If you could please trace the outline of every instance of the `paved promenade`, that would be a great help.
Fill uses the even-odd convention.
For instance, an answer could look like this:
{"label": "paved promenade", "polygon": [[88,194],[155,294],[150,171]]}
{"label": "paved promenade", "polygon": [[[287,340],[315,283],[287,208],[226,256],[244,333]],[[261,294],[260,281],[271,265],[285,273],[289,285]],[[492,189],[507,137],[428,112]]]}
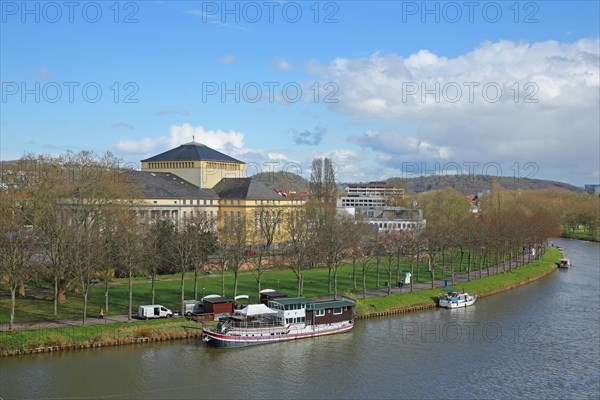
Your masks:
{"label": "paved promenade", "polygon": [[[82,319],[76,319],[49,321],[42,321],[15,323],[15,330],[26,330],[55,328],[71,326],[81,326]],[[86,325],[90,325],[107,324],[121,322],[127,322],[127,315],[109,315],[101,319],[94,315],[90,315],[86,321]],[[501,273],[509,269],[509,262],[496,266],[492,266],[482,269],[481,272],[481,277],[489,276],[495,275],[497,272]],[[366,297],[371,297],[384,296],[389,293],[386,287],[366,291]],[[432,289],[432,282],[425,282],[413,283],[413,291]],[[469,281],[467,272],[454,275],[454,284],[458,284]],[[394,284],[391,289],[392,294],[406,293],[410,292],[410,285],[405,285],[402,289]],[[444,288],[446,279],[452,285],[452,277],[434,280],[433,288]],[[477,270],[470,273],[471,281],[480,278],[480,271]],[[525,255],[525,264],[535,259],[530,255]],[[8,324],[4,324],[0,326],[0,332],[4,331],[8,331]],[[517,267],[517,261],[514,260],[510,262],[510,269]],[[362,299],[362,291],[357,291],[356,296]],[[386,281],[386,276],[382,273],[382,281]],[[134,315],[132,322],[139,321]],[[521,256],[519,256],[519,264],[521,261]],[[322,297],[332,297],[330,295]]]}

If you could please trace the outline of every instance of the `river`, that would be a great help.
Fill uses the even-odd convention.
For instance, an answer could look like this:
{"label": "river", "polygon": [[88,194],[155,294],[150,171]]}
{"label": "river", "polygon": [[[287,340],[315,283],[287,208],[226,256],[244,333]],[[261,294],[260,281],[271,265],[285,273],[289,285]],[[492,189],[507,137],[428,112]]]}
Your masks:
{"label": "river", "polygon": [[559,270],[545,278],[511,291],[479,300],[473,307],[457,310],[438,310],[357,322],[351,332],[326,337],[237,349],[208,349],[198,340],[22,356],[0,359],[0,395],[3,399],[112,398],[116,399],[263,398],[325,398],[388,399],[461,398],[465,399],[518,398],[600,398],[600,245],[578,241],[555,239],[554,243],[565,248],[565,255],[575,265],[569,270]]}

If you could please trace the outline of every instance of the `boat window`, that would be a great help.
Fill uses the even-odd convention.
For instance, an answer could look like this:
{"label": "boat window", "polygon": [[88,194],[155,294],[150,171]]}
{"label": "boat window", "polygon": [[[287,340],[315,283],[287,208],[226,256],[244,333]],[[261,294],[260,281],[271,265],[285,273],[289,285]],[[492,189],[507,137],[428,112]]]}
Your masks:
{"label": "boat window", "polygon": [[336,315],[342,314],[342,309],[341,307],[337,307],[333,309],[333,314]]}
{"label": "boat window", "polygon": [[315,314],[317,317],[324,316],[325,314],[325,310],[323,309],[317,309]]}

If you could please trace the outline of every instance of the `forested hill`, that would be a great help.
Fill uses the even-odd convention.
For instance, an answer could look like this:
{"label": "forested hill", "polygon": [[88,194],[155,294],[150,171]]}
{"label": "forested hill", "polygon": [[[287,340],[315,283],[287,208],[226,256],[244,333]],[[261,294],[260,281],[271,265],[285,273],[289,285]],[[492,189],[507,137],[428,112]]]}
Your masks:
{"label": "forested hill", "polygon": [[465,194],[475,194],[486,189],[491,189],[493,181],[497,182],[504,188],[510,190],[530,190],[553,189],[560,189],[581,192],[583,189],[567,183],[555,181],[537,179],[506,177],[494,177],[479,175],[470,175],[426,176],[407,179],[394,177],[387,180],[397,186],[404,187],[407,193],[419,193],[437,189],[452,188]]}
{"label": "forested hill", "polygon": [[[581,193],[583,189],[567,183],[555,181],[537,179],[506,177],[493,177],[481,175],[453,175],[444,176],[436,175],[411,178],[407,179],[395,177],[386,180],[398,187],[404,187],[407,193],[419,193],[434,190],[452,188],[464,194],[475,194],[486,189],[491,189],[494,179],[504,188],[510,190],[525,190],[562,189]],[[300,192],[308,192],[310,184],[308,180],[296,174],[281,172],[263,172],[253,176],[253,178],[263,183],[269,188]],[[341,184],[340,189],[347,185]]]}
{"label": "forested hill", "polygon": [[263,183],[268,187],[274,190],[278,189],[293,192],[309,192],[309,188],[310,184],[308,180],[298,175],[292,173],[279,171],[281,172],[264,172],[254,175],[253,178]]}

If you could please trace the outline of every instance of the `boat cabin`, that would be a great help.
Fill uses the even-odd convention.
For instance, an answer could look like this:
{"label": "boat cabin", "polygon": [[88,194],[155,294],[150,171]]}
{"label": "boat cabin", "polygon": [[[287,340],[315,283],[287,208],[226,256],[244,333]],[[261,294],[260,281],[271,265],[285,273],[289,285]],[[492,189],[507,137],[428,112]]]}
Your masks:
{"label": "boat cabin", "polygon": [[270,289],[267,289],[260,291],[260,297],[259,302],[263,304],[268,305],[269,301],[278,299],[287,298],[288,298],[288,294],[280,292],[275,290]]}
{"label": "boat cabin", "polygon": [[350,299],[344,298],[340,300],[316,300],[302,297],[296,298],[287,298],[272,300],[268,303],[269,308],[277,311],[284,324],[305,323],[308,325],[319,325],[352,320],[355,315],[355,302]]}
{"label": "boat cabin", "polygon": [[310,303],[307,308],[306,315],[307,324],[317,325],[318,324],[326,324],[350,320],[354,319],[355,313],[355,303],[352,299],[345,299]]}
{"label": "boat cabin", "polygon": [[229,313],[233,313],[234,309],[234,300],[222,297],[216,297],[208,296],[203,299],[203,305],[204,313],[223,314]]}

